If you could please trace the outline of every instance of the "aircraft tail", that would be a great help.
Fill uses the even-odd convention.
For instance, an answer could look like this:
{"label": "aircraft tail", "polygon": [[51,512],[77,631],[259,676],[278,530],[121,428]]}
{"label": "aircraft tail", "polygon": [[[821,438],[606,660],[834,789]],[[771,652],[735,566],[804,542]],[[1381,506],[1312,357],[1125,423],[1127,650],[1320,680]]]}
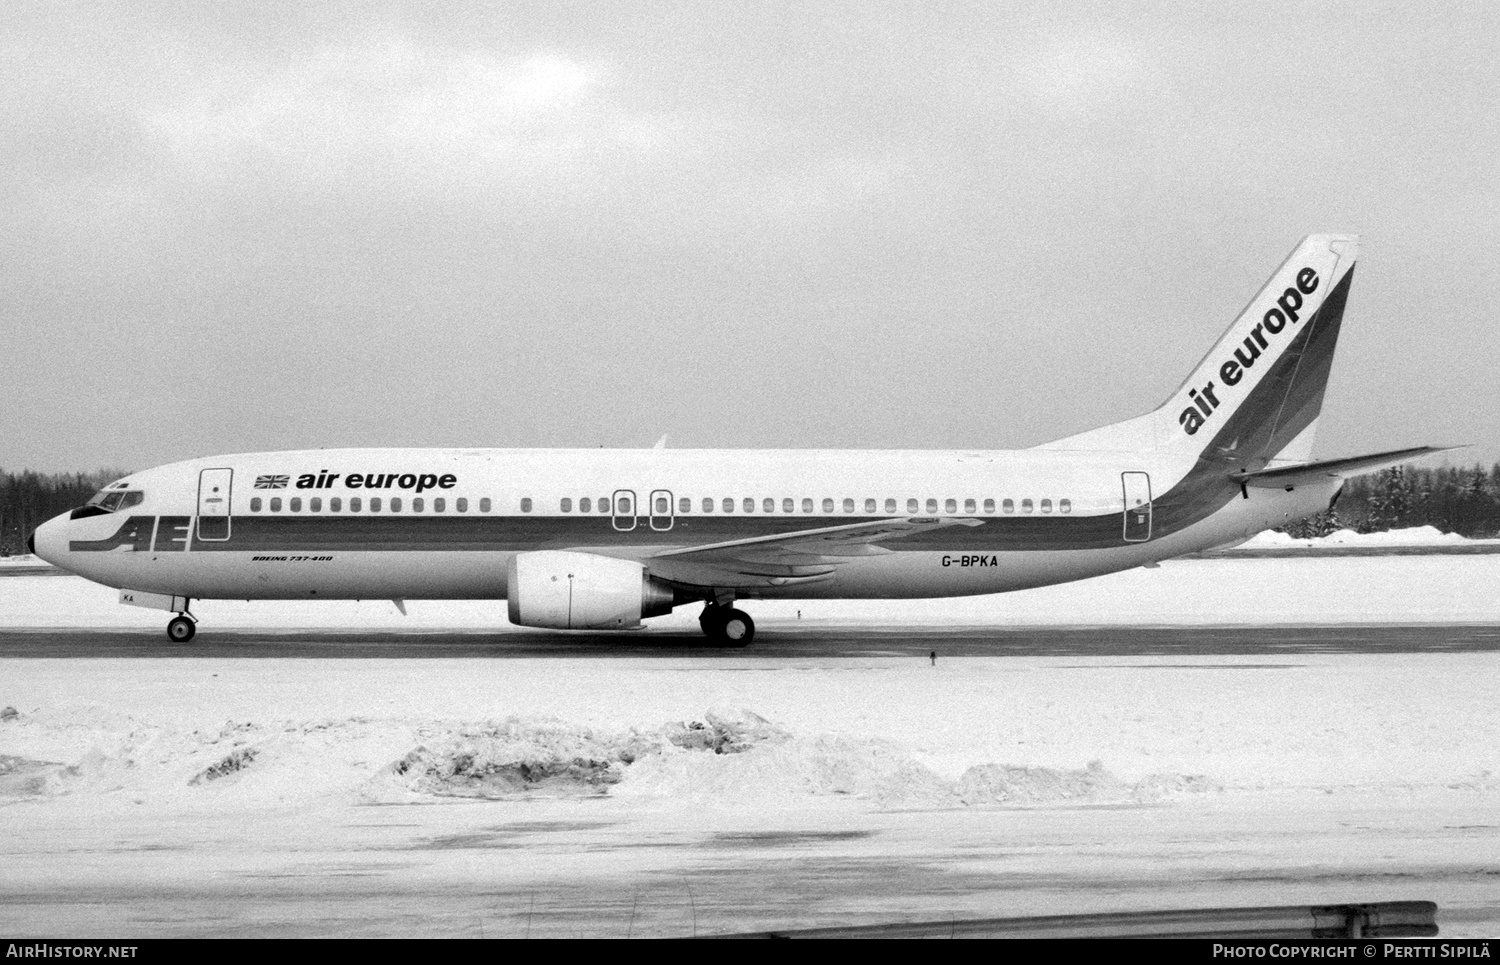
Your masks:
{"label": "aircraft tail", "polygon": [[1250,470],[1309,459],[1357,255],[1356,236],[1327,234],[1306,236],[1188,377],[1160,407],[1144,416],[1045,444],[1043,449],[1145,449],[1190,451],[1203,458]]}

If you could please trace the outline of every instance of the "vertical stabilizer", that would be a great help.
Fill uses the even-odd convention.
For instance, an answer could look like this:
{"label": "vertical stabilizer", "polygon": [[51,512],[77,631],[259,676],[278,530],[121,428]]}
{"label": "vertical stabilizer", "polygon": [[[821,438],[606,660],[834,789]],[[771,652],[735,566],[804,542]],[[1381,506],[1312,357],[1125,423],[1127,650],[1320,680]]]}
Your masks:
{"label": "vertical stabilizer", "polygon": [[1201,457],[1256,468],[1273,461],[1308,459],[1357,255],[1357,239],[1351,235],[1309,235],[1292,252],[1178,389],[1156,410],[1144,416],[1046,444],[1048,449],[1151,449],[1195,452]]}

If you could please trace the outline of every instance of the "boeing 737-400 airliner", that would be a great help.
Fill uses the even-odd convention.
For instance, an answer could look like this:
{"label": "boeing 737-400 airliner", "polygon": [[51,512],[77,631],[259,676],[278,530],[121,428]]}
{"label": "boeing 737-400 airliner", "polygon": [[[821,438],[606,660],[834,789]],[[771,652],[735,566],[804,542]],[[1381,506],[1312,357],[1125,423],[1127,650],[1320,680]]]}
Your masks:
{"label": "boeing 737-400 airliner", "polygon": [[774,598],[912,598],[997,593],[1092,577],[1226,544],[1322,511],[1335,501],[1346,476],[1439,450],[1423,447],[1321,462],[1309,460],[1358,250],[1353,236],[1317,235],[1304,239],[1181,386],[1156,411],[1030,449],[1009,451],[356,449],[267,452],[192,459],[133,474],[108,485],[83,507],[40,525],[30,541],[38,557],[120,591],[120,601],[175,612],[167,633],[178,642],[195,635],[192,599],[502,599],[519,626],[622,631],[683,605],[702,604],[701,627],[716,645],[744,646],[755,628],[737,601]]}

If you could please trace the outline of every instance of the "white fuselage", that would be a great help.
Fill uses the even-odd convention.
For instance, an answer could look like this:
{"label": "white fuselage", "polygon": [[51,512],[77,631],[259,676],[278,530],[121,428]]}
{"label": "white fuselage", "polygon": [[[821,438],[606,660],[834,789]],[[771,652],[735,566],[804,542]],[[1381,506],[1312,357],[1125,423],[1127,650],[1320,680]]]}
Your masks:
{"label": "white fuselage", "polygon": [[[859,598],[943,597],[1000,592],[1086,578],[1232,542],[1326,508],[1340,481],[1294,488],[1239,490],[1213,475],[1200,485],[1188,459],[1155,453],[1054,451],[614,450],[351,449],[239,454],[181,462],[133,474],[112,486],[139,495],[129,507],[49,521],[36,532],[36,552],[53,563],[110,587],[190,598],[287,599],[389,598],[408,599],[504,598],[507,563],[517,552],[567,550],[636,560],[674,580],[663,550],[721,544],[880,519],[950,520],[963,522],[841,555],[820,581],[737,588],[734,597]],[[1134,493],[1134,533],[1125,510]]]}

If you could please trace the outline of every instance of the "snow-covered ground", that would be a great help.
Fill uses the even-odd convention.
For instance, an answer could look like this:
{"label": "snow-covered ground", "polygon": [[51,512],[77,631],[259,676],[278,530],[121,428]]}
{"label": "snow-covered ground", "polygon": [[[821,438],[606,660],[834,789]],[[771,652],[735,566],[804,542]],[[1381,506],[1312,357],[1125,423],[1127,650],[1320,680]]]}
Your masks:
{"label": "snow-covered ground", "polygon": [[1330,549],[1353,548],[1369,549],[1427,547],[1434,548],[1496,543],[1500,541],[1492,540],[1474,540],[1455,533],[1445,533],[1432,526],[1423,526],[1403,529],[1361,534],[1351,529],[1342,529],[1323,537],[1297,539],[1278,531],[1265,531],[1237,545],[1237,549],[1280,549],[1289,548]]}
{"label": "snow-covered ground", "polygon": [[[1400,899],[1437,900],[1444,935],[1500,934],[1500,721],[1495,694],[1500,654],[1106,657],[766,659],[751,651],[732,657],[446,660],[12,659],[0,664],[0,932],[35,935],[674,935],[865,921]],[[804,620],[945,623],[1496,621],[1496,556],[1185,561],[1065,587],[968,602],[802,605]],[[412,604],[406,619],[387,604],[202,604],[203,633],[216,626],[503,627],[503,605]],[[66,576],[0,580],[0,626],[161,626],[163,614],[117,606],[111,592]],[[755,603],[763,630],[794,613]]]}

